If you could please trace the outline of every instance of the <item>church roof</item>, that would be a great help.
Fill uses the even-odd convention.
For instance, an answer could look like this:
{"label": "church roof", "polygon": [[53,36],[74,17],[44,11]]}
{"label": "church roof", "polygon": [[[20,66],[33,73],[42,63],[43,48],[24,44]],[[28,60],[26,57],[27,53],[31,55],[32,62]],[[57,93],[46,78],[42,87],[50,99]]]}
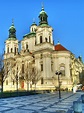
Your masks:
{"label": "church roof", "polygon": [[37,35],[35,34],[37,33],[33,32],[28,34],[27,34],[23,36],[23,38],[28,37],[26,38],[30,38]]}
{"label": "church roof", "polygon": [[56,45],[55,46],[55,51],[69,51],[59,43]]}

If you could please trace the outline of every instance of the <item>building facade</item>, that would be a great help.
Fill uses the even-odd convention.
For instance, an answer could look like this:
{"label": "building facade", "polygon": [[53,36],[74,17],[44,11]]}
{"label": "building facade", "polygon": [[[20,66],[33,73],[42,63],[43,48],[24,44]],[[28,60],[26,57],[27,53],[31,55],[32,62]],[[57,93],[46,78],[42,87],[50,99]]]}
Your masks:
{"label": "building facade", "polygon": [[[79,78],[80,74],[82,73],[83,65],[82,60],[81,62],[80,58],[75,58],[74,54],[72,53],[60,44],[59,42],[55,45],[54,46],[53,33],[53,29],[48,23],[48,16],[43,7],[42,8],[39,14],[39,22],[38,26],[34,21],[32,24],[30,28],[30,33],[26,34],[20,42],[16,37],[16,31],[13,21],[11,26],[9,29],[9,36],[7,40],[5,42],[4,64],[5,73],[5,77],[4,88],[3,86],[4,91],[11,90],[17,90],[17,88],[20,90],[30,90],[34,89],[39,90],[53,90],[57,88],[58,86],[58,77],[56,74],[57,70],[61,72],[60,78],[61,88],[64,89],[68,88],[70,90],[72,89],[73,85],[80,83]],[[21,50],[20,48],[21,45]]]}

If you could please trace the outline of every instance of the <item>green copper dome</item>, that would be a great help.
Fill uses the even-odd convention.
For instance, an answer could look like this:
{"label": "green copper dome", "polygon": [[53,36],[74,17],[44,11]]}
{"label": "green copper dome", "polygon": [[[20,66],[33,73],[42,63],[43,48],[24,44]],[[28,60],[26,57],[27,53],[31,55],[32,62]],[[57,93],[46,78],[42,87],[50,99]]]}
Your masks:
{"label": "green copper dome", "polygon": [[31,26],[35,25],[36,26],[38,25],[34,22],[33,22]]}
{"label": "green copper dome", "polygon": [[14,33],[16,32],[16,30],[14,26],[14,25],[13,23],[9,29],[9,32]]}
{"label": "green copper dome", "polygon": [[39,21],[40,19],[39,24],[39,25],[46,24],[48,24],[47,18],[48,16],[46,12],[45,13],[44,8],[43,6],[39,15]]}
{"label": "green copper dome", "polygon": [[12,24],[9,29],[9,38],[14,39],[12,38],[16,38],[16,30],[14,26],[14,25],[13,21]]}
{"label": "green copper dome", "polygon": [[44,12],[44,7],[42,7],[40,14],[40,15],[44,14],[47,15],[45,11]]}

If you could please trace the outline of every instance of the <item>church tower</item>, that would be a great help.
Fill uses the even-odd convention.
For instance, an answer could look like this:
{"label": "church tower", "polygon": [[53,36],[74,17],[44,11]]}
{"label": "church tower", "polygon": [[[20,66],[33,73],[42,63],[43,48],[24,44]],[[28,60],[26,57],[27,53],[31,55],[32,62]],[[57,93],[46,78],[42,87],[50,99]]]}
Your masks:
{"label": "church tower", "polygon": [[39,16],[39,25],[37,26],[36,33],[36,50],[40,49],[38,50],[43,49],[47,49],[48,48],[53,50],[54,49],[53,42],[53,38],[52,33],[53,29],[50,25],[49,27],[48,20],[48,16],[44,9],[43,5],[42,8],[40,12],[38,18]]}
{"label": "church tower", "polygon": [[36,33],[37,24],[36,24],[34,20],[30,28],[30,33]]}
{"label": "church tower", "polygon": [[9,36],[7,40],[5,42],[5,50],[4,57],[5,59],[13,57],[17,54],[18,54],[18,41],[16,37],[16,29],[15,29],[13,21],[12,20],[12,24],[9,29]]}

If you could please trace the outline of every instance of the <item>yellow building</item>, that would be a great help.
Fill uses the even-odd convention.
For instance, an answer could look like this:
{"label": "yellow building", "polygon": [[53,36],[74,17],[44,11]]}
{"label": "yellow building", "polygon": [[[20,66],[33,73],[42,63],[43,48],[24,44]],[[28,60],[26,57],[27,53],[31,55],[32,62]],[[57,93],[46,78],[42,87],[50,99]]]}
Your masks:
{"label": "yellow building", "polygon": [[[20,90],[30,90],[34,89],[39,90],[53,90],[58,87],[58,77],[56,74],[57,70],[61,72],[60,79],[61,84],[61,88],[64,89],[68,88],[70,90],[72,89],[73,85],[80,83],[79,78],[80,73],[82,73],[83,65],[82,61],[78,58],[79,59],[75,58],[74,54],[73,54],[59,43],[59,42],[55,45],[54,46],[53,35],[53,29],[48,23],[48,16],[43,7],[42,7],[41,11],[39,14],[39,21],[40,19],[38,26],[34,21],[32,24],[30,28],[30,33],[27,34],[23,36],[23,38],[20,42],[16,37],[16,31],[13,21],[11,26],[9,29],[9,36],[7,40],[5,42],[4,64],[5,73],[5,77],[4,88],[3,86],[4,91],[11,90],[17,90],[17,88]],[[20,48],[19,44],[20,46],[21,44],[21,50]]]}

